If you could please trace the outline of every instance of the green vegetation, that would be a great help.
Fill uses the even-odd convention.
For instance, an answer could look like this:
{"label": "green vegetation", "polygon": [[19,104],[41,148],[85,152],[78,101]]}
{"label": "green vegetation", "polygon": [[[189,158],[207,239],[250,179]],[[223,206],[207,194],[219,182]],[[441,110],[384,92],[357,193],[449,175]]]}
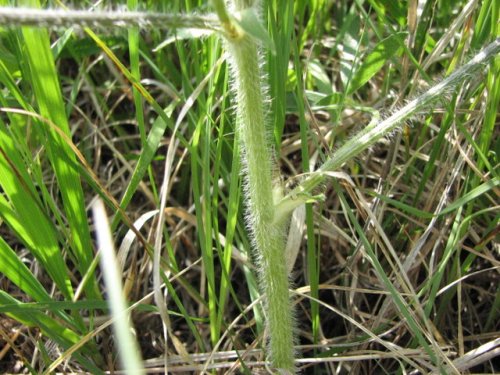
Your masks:
{"label": "green vegetation", "polygon": [[499,6],[492,0],[405,2],[374,0],[348,2],[267,0],[210,1],[126,1],[118,11],[87,1],[75,3],[0,0],[0,107],[0,372],[48,373],[55,371],[101,373],[122,368],[128,373],[164,372],[377,373],[432,373],[495,372],[500,312],[497,198],[499,194],[497,109],[500,101]]}

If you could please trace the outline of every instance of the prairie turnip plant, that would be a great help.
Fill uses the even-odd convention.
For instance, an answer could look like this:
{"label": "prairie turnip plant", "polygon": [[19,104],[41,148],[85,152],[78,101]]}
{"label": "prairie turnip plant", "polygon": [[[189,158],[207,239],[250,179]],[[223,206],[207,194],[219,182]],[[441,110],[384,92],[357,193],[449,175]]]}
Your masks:
{"label": "prairie turnip plant", "polygon": [[[190,38],[214,34],[221,39],[229,66],[231,100],[234,108],[236,138],[240,143],[239,155],[242,166],[245,221],[253,252],[264,308],[267,358],[274,370],[283,373],[296,373],[296,326],[293,299],[290,292],[289,258],[286,251],[289,226],[293,212],[302,206],[322,199],[320,193],[329,178],[335,178],[344,165],[357,157],[383,138],[400,130],[405,121],[425,112],[447,94],[452,93],[459,84],[484,70],[488,62],[500,52],[500,40],[496,39],[429,89],[382,119],[376,119],[332,152],[327,151],[323,162],[314,172],[292,177],[296,184],[290,189],[278,169],[273,126],[270,122],[273,98],[269,95],[265,62],[267,54],[277,54],[277,49],[263,22],[261,0],[211,0],[214,14],[169,14],[134,11],[45,10],[30,8],[0,7],[0,24],[11,27],[23,26],[27,37],[35,39],[30,30],[34,27],[51,28],[82,27],[97,41],[88,28],[113,29],[123,28],[185,30],[198,30]],[[125,77],[154,108],[163,123],[155,128],[155,133],[143,137],[142,144],[151,151],[139,159],[131,184],[120,204],[107,196],[107,203],[121,215],[152,160],[166,126],[172,122],[169,116],[150,96],[136,77],[121,66],[119,61],[113,60]],[[438,371],[445,372],[451,363],[441,363],[435,347],[421,331],[423,311],[415,315],[409,313],[408,305],[417,302],[404,300],[396,289],[396,284],[383,275],[382,267],[366,247],[374,266],[418,342],[432,360]],[[84,157],[74,148],[68,147],[60,155],[51,149],[51,153],[68,161],[67,165],[76,168],[77,160],[84,165]],[[70,280],[56,273],[55,269],[50,275],[62,291]],[[15,199],[15,189],[6,179],[0,184],[6,195]],[[95,279],[89,275],[88,292],[98,298]],[[52,130],[58,116],[48,110],[43,116],[51,118],[41,123],[49,123]],[[45,293],[31,292],[31,296],[40,302],[51,299]],[[0,271],[17,284],[22,283],[1,264]],[[160,291],[160,266],[154,268],[156,287]],[[69,139],[69,132],[63,129],[50,136]],[[1,252],[15,264],[13,253],[6,248]],[[7,155],[2,154],[0,168],[8,168]],[[68,340],[60,344],[69,347],[76,344],[68,334]],[[48,264],[43,253],[33,253],[44,264]],[[73,291],[68,287],[64,296],[69,299],[73,298]],[[89,179],[94,186],[101,187],[92,174]],[[6,222],[14,227],[15,220],[5,216]],[[131,367],[137,369],[140,359],[135,358]],[[155,261],[159,262],[160,249],[155,249]],[[9,141],[5,138],[0,145],[6,149]],[[147,250],[151,252],[146,240],[135,233],[146,245]],[[15,303],[4,295],[3,302]],[[22,112],[4,109],[9,114]],[[92,269],[90,257],[85,264]],[[96,369],[82,360],[88,369]],[[62,315],[60,319],[69,319],[68,315]],[[158,309],[166,313],[164,307]],[[155,299],[158,304],[163,300]]]}

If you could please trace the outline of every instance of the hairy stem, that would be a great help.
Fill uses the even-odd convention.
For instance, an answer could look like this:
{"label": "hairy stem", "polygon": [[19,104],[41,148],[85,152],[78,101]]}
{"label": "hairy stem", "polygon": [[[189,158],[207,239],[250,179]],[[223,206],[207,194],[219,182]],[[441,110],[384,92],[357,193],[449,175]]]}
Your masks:
{"label": "hairy stem", "polygon": [[247,219],[257,257],[261,287],[266,296],[265,306],[269,339],[269,352],[273,366],[290,372],[294,372],[293,325],[292,307],[289,296],[289,281],[285,251],[286,239],[285,235],[288,219],[275,220],[273,190],[273,159],[266,128],[265,115],[265,97],[262,86],[263,79],[260,67],[258,48],[255,41],[241,30],[235,38],[227,38],[227,48],[231,55],[231,69],[236,96],[237,130],[243,146],[242,158],[245,169],[245,192],[248,214]]}
{"label": "hairy stem", "polygon": [[282,215],[286,216],[290,211],[304,203],[308,196],[316,187],[322,183],[327,176],[327,172],[336,171],[345,163],[360,154],[382,138],[396,129],[405,121],[425,109],[432,103],[442,98],[445,93],[453,89],[465,79],[484,66],[483,64],[500,52],[500,38],[497,38],[468,62],[426,92],[409,103],[386,119],[368,126],[339,148],[332,155],[316,172],[311,174],[297,187],[281,200],[277,206],[278,218]]}
{"label": "hairy stem", "polygon": [[4,26],[65,27],[123,28],[138,27],[143,29],[152,28],[170,29],[187,28],[195,28],[217,31],[221,30],[219,22],[213,15],[203,15],[171,14],[134,11],[100,11],[78,10],[46,9],[11,7],[0,7],[0,24]]}

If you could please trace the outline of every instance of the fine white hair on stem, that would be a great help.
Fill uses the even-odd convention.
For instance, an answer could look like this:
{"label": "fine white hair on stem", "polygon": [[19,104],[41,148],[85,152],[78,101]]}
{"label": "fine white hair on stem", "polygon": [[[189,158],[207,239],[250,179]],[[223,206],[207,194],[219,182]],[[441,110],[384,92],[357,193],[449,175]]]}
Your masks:
{"label": "fine white hair on stem", "polygon": [[[500,52],[500,38],[497,38],[477,54],[468,62],[440,82],[433,86],[423,94],[414,99],[385,119],[376,123],[369,125],[334,152],[328,160],[314,173],[310,174],[300,185],[295,188],[277,204],[276,211],[282,215],[286,215],[301,204],[316,187],[322,183],[325,178],[325,172],[337,171],[344,163],[354,158],[391,132],[400,127],[402,123],[420,112],[436,101],[441,100],[443,96],[474,73],[483,68],[485,63]],[[303,199],[298,199],[301,195]]]}
{"label": "fine white hair on stem", "polygon": [[[353,149],[360,152],[386,134],[392,131],[402,123],[406,119],[410,117],[424,107],[437,100],[446,92],[469,76],[473,70],[480,68],[485,61],[490,57],[498,53],[500,49],[500,39],[499,38],[479,53],[465,65],[455,71],[449,76],[431,88],[422,95],[416,98],[386,119],[371,127],[366,128],[353,138],[352,141],[346,144]],[[350,158],[353,153],[343,147],[319,169],[323,171],[332,170],[338,168],[340,161],[344,162]],[[346,157],[343,157],[343,153],[350,154]]]}
{"label": "fine white hair on stem", "polygon": [[[294,316],[289,294],[289,277],[285,255],[286,241],[286,232],[289,217],[276,222],[274,206],[276,202],[276,196],[281,188],[276,185],[274,160],[267,119],[268,103],[265,84],[267,78],[263,72],[262,54],[258,43],[246,30],[230,24],[226,25],[225,46],[228,53],[232,83],[231,87],[236,107],[236,131],[241,142],[241,156],[244,179],[244,194],[246,198],[247,207],[245,220],[248,228],[259,272],[259,282],[262,293],[266,295],[264,302],[264,309],[266,313],[266,328],[268,339],[268,357],[275,369],[295,373],[294,330]],[[241,0],[236,2],[236,12],[248,12],[254,20],[259,20],[259,2]],[[223,15],[225,6],[222,0],[213,0],[222,10]]]}
{"label": "fine white hair on stem", "polygon": [[120,28],[139,27],[143,29],[151,28],[170,29],[186,28],[191,29],[203,29],[219,31],[220,27],[217,19],[212,15],[174,14],[134,11],[102,11],[50,9],[45,9],[10,7],[0,7],[0,24],[4,26],[16,26],[53,27],[71,27]]}

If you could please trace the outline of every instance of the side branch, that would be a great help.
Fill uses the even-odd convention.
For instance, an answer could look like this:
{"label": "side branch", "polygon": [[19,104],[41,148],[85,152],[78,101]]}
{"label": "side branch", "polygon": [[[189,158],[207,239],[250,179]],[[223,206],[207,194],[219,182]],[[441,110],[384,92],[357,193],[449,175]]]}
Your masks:
{"label": "side branch", "polygon": [[330,158],[315,172],[311,174],[277,204],[276,211],[279,217],[286,215],[309,199],[313,190],[324,181],[329,172],[337,171],[345,163],[363,152],[383,137],[400,127],[403,122],[420,112],[430,104],[442,98],[443,94],[454,88],[472,74],[483,67],[492,58],[500,52],[500,38],[497,38],[465,64],[422,95],[413,100],[386,119],[368,126],[334,152]]}
{"label": "side branch", "polygon": [[221,31],[220,23],[214,15],[195,15],[173,14],[133,11],[99,11],[77,10],[45,9],[10,7],[0,7],[0,25],[13,27],[18,26],[49,27],[47,28],[62,27],[68,27],[117,28],[123,28],[138,27],[144,29],[158,28],[164,29],[195,28],[216,31]]}

